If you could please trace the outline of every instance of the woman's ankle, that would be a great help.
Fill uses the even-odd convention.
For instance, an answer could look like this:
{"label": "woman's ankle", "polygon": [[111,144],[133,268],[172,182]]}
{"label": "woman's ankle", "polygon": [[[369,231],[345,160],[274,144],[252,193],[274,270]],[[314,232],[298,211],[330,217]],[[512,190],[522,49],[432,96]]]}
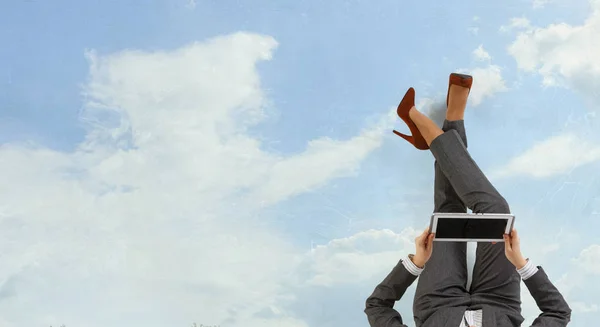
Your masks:
{"label": "woman's ankle", "polygon": [[464,120],[464,116],[465,110],[463,110],[467,108],[460,106],[463,108],[452,106],[448,106],[445,117],[446,120],[451,121],[457,121]]}

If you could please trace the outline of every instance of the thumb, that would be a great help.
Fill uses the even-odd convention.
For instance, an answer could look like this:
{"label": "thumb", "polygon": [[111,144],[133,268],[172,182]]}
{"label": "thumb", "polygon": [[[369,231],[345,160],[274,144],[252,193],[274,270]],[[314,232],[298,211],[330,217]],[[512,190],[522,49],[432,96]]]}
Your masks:
{"label": "thumb", "polygon": [[433,240],[435,235],[433,233],[429,235],[427,239],[427,243],[426,247],[428,251],[428,252],[432,251],[434,241]]}
{"label": "thumb", "polygon": [[426,236],[428,235],[430,230],[430,226],[428,224],[426,228],[421,235]]}
{"label": "thumb", "polygon": [[517,248],[515,249],[520,249],[520,241],[517,230],[515,229],[513,229],[512,234],[512,247]]}
{"label": "thumb", "polygon": [[512,250],[511,238],[510,237],[508,234],[504,234],[503,236],[505,245],[505,250],[509,252]]}

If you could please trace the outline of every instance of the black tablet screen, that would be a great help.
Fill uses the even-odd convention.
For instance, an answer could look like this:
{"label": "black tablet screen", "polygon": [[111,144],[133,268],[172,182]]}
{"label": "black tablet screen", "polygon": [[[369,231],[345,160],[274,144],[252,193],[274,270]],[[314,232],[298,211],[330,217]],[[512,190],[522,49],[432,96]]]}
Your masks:
{"label": "black tablet screen", "polygon": [[436,233],[436,238],[443,239],[502,239],[505,232],[508,221],[508,219],[493,219],[463,218],[443,218],[438,218]]}

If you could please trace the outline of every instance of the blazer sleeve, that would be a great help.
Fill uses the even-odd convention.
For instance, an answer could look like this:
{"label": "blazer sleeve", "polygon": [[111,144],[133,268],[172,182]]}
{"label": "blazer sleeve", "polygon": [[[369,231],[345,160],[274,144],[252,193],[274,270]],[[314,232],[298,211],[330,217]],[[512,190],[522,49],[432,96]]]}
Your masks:
{"label": "blazer sleeve", "polygon": [[387,276],[375,289],[371,296],[366,301],[366,307],[364,311],[367,316],[369,323],[371,327],[407,327],[403,322],[401,315],[393,308],[396,301],[400,300],[406,291],[418,277],[409,272],[400,261]]}
{"label": "blazer sleeve", "polygon": [[542,312],[533,322],[532,327],[553,326],[559,327],[566,326],[570,321],[571,313],[571,309],[568,305],[563,297],[556,287],[552,284],[544,270],[538,265],[538,271],[531,277],[523,281],[534,299],[537,305]]}

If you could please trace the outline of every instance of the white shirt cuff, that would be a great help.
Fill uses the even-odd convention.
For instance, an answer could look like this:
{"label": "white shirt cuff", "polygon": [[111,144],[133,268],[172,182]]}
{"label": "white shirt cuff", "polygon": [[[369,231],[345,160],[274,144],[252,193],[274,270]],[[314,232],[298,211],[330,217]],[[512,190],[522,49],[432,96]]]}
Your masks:
{"label": "white shirt cuff", "polygon": [[526,280],[531,277],[536,273],[537,273],[539,269],[535,266],[533,265],[529,259],[527,259],[527,262],[525,266],[520,269],[517,269],[517,271],[520,275],[522,279],[522,280]]}
{"label": "white shirt cuff", "polygon": [[402,263],[407,270],[413,275],[415,276],[419,276],[422,273],[423,269],[416,266],[408,256],[407,255],[406,259],[402,260]]}

